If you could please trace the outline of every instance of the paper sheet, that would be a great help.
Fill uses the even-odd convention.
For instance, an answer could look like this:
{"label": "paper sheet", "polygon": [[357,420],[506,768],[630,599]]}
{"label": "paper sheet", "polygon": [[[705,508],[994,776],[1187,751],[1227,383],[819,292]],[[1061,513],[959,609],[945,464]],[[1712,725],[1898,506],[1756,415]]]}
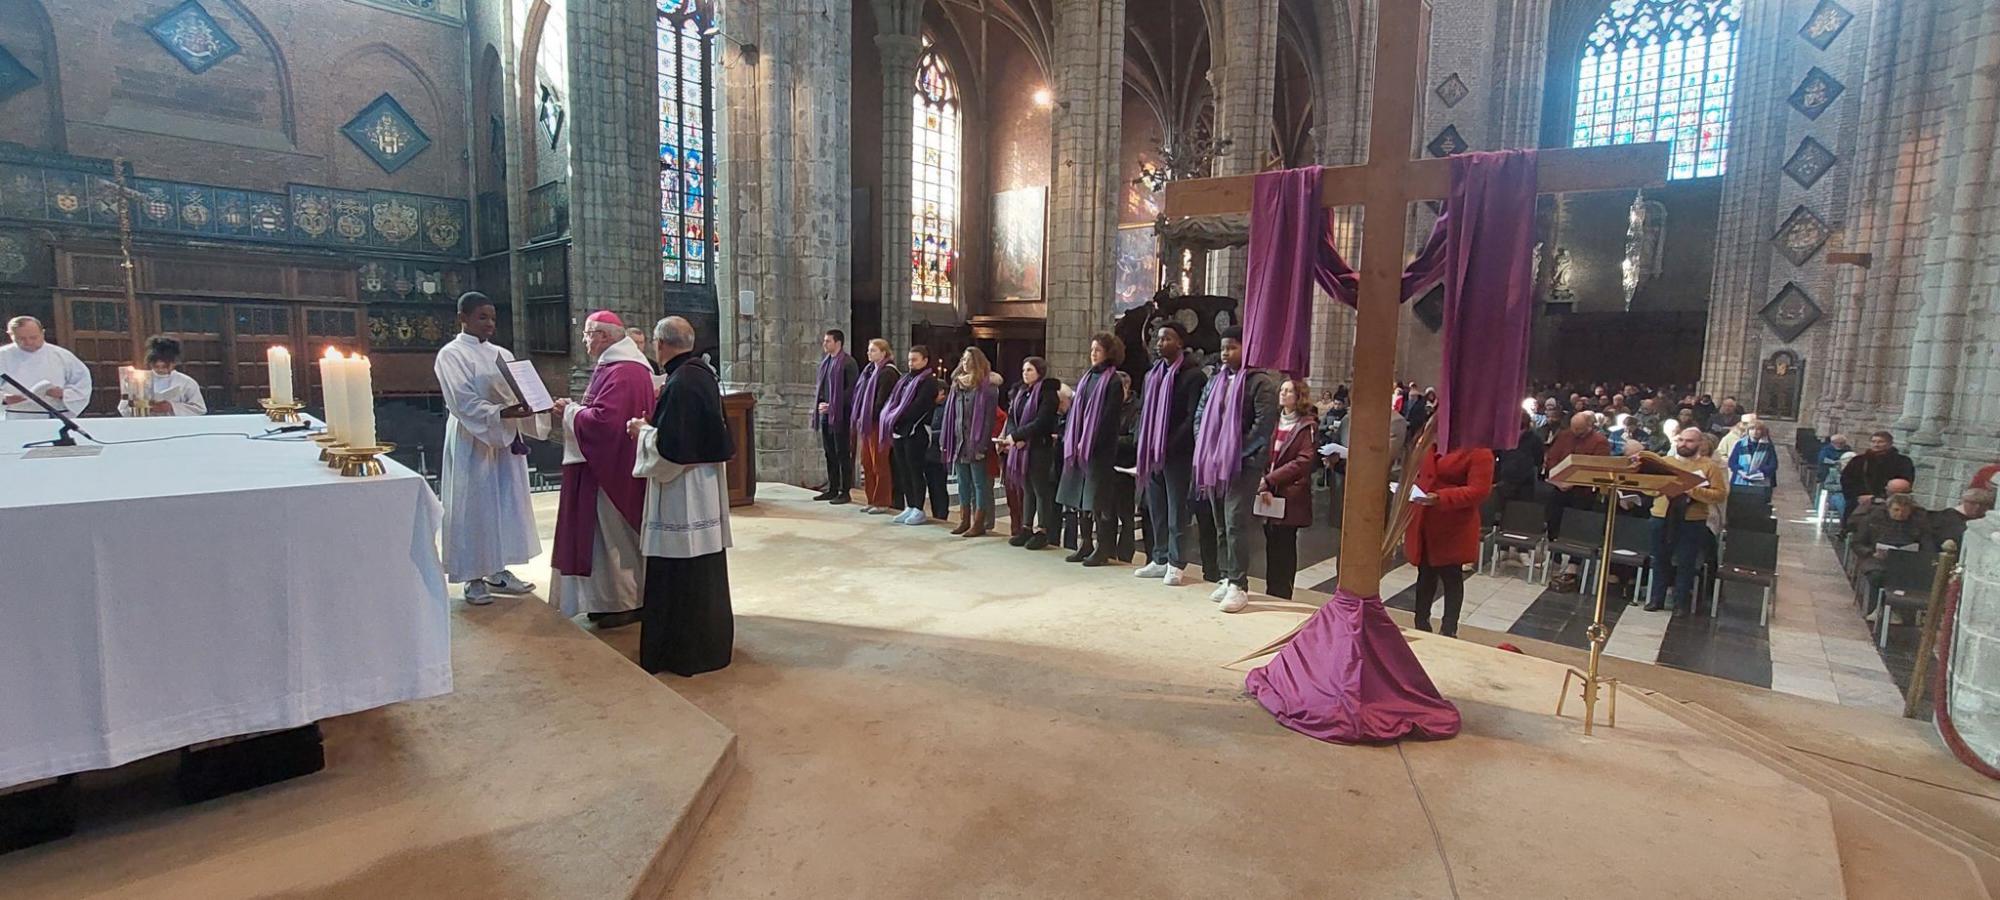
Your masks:
{"label": "paper sheet", "polygon": [[536,413],[546,412],[554,407],[553,399],[530,359],[502,361],[501,370],[509,387],[520,402]]}
{"label": "paper sheet", "polygon": [[1319,448],[1319,452],[1322,457],[1336,457],[1344,459],[1348,457],[1348,448],[1336,442],[1330,442],[1323,445]]}
{"label": "paper sheet", "polygon": [[[1410,498],[1413,502],[1431,496],[1418,486],[1412,485]],[[1390,492],[1393,497],[1400,489],[1399,483],[1395,482],[1391,482],[1390,487]]]}

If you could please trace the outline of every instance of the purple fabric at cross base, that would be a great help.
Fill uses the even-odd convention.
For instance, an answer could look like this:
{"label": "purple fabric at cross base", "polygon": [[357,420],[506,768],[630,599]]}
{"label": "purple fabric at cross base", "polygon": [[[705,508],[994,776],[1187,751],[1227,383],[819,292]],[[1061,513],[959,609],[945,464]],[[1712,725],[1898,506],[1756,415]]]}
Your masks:
{"label": "purple fabric at cross base", "polygon": [[1458,708],[1441,696],[1378,597],[1363,597],[1343,589],[1310,617],[1298,634],[1267,664],[1249,672],[1244,689],[1286,727],[1311,737],[1339,743],[1391,742],[1406,737],[1447,738],[1458,734],[1462,722]]}
{"label": "purple fabric at cross base", "polygon": [[[1459,154],[1451,158],[1451,193],[1420,254],[1402,273],[1401,300],[1408,300],[1442,280],[1445,288],[1444,367],[1440,396],[1439,445],[1447,452],[1473,445],[1509,450],[1518,443],[1518,399],[1525,391],[1526,355],[1532,321],[1532,254],[1537,168],[1534,150]],[[1246,365],[1302,374],[1308,367],[1314,282],[1351,307],[1356,304],[1359,276],[1337,253],[1320,198],[1321,166],[1260,174],[1256,179],[1244,321]]]}

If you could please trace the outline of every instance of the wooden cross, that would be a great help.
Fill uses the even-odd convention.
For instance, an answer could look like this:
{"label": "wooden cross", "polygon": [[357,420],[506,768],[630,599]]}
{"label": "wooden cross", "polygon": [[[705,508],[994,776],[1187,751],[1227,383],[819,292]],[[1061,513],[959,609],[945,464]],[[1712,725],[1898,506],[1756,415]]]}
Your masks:
{"label": "wooden cross", "polygon": [[[1359,282],[1350,416],[1354,419],[1347,470],[1351,489],[1345,496],[1343,534],[1339,586],[1363,596],[1376,596],[1380,587],[1387,487],[1392,453],[1389,441],[1401,276],[1409,205],[1417,201],[1448,197],[1451,165],[1447,159],[1409,159],[1408,153],[1421,85],[1418,81],[1421,0],[1388,0],[1379,6],[1368,160],[1364,165],[1329,168],[1324,173],[1321,202],[1328,207],[1360,205],[1365,210]],[[1641,188],[1663,184],[1669,161],[1669,143],[1650,143],[1597,148],[1545,150],[1538,155],[1538,190],[1542,193]],[[1164,214],[1173,218],[1250,212],[1255,175],[1168,182]]]}

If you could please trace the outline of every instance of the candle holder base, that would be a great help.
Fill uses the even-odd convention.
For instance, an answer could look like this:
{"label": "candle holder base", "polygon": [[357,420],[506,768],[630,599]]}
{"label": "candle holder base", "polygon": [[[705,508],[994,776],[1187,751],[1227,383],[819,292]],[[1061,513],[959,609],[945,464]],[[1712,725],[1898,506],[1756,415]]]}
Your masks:
{"label": "candle holder base", "polygon": [[396,445],[381,443],[373,446],[359,447],[330,447],[327,452],[333,455],[334,465],[342,477],[364,477],[385,474],[386,468],[378,457],[393,451]]}
{"label": "candle holder base", "polygon": [[267,398],[258,402],[271,422],[282,424],[295,424],[301,422],[300,411],[304,407],[300,404],[295,403],[279,404]]}
{"label": "candle holder base", "polygon": [[333,452],[334,448],[341,448],[345,446],[335,437],[324,432],[310,436],[310,440],[319,445],[321,449],[318,460],[323,463],[328,463],[331,468],[335,462]]}

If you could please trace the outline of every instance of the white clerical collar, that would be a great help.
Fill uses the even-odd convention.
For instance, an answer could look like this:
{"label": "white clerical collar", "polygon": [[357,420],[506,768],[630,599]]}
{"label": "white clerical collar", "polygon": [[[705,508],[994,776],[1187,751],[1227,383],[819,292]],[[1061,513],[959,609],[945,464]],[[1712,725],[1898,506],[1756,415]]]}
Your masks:
{"label": "white clerical collar", "polygon": [[650,366],[649,362],[632,339],[628,336],[606,348],[595,363],[597,367],[618,362],[636,362]]}
{"label": "white clerical collar", "polygon": [[459,342],[470,343],[476,345],[486,343],[486,342],[466,332],[462,331],[455,337]]}

